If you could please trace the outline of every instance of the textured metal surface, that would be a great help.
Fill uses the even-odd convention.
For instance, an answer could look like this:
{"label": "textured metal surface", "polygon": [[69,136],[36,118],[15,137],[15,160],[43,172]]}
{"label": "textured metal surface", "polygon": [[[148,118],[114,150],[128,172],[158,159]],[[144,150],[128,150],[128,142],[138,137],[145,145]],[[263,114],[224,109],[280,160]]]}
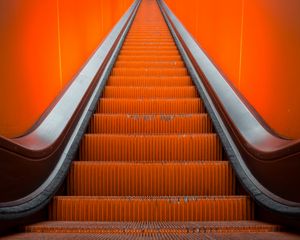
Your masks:
{"label": "textured metal surface", "polygon": [[105,222],[61,221],[50,221],[48,222],[44,222],[32,225],[26,227],[26,232],[47,233],[102,233],[132,233],[136,234],[145,233],[197,233],[228,232],[275,232],[281,230],[280,226],[265,223],[257,221],[213,221],[191,222],[187,221],[183,222]]}
{"label": "textured metal surface", "polygon": [[49,239],[111,239],[115,239],[122,240],[124,239],[128,240],[141,239],[147,240],[152,239],[158,239],[173,240],[177,239],[184,240],[196,239],[203,240],[241,240],[239,239],[248,240],[298,240],[299,236],[294,234],[288,233],[279,232],[257,233],[186,233],[182,234],[174,233],[151,233],[129,234],[94,234],[60,233],[50,234],[52,233],[30,233],[20,234],[2,239],[33,239],[31,240],[40,239],[46,240]]}
{"label": "textured metal surface", "polygon": [[[154,62],[148,61],[150,62],[144,61],[136,61],[130,62],[122,61],[118,61],[115,65],[116,67],[121,68],[121,67],[132,68],[142,67],[143,68],[147,67],[156,68],[177,68],[184,67],[184,62],[182,61],[161,62],[157,62],[153,61]],[[154,47],[154,49],[157,49],[157,47]]]}
{"label": "textured metal surface", "polygon": [[87,162],[78,161],[73,163],[69,173],[68,182],[68,195],[87,196],[180,196],[200,196],[233,195],[235,192],[235,179],[232,170],[227,161],[213,162],[201,162],[195,163],[189,162],[184,164],[178,163],[126,163],[122,162],[118,163],[108,162],[109,163]]}
{"label": "textured metal surface", "polygon": [[114,161],[137,162],[149,161],[152,162],[167,162],[178,161],[182,162],[193,161],[211,161],[222,160],[222,148],[219,140],[217,134],[198,134],[160,135],[132,135],[110,134],[86,134],[82,139],[79,152],[80,156],[80,160],[89,161]]}
{"label": "textured metal surface", "polygon": [[186,76],[187,77],[173,77],[175,76],[169,77],[126,77],[122,76],[120,77],[110,77],[108,81],[107,86],[116,86],[114,85],[121,86],[144,86],[142,87],[151,86],[170,86],[174,87],[179,86],[189,86],[193,85],[193,83],[190,77]]}
{"label": "textured metal surface", "polygon": [[169,134],[176,133],[174,134],[200,133],[212,133],[212,125],[210,119],[207,114],[193,114],[171,115],[135,115],[127,114],[129,115],[115,114],[95,114],[92,118],[90,124],[88,133],[108,133],[112,134],[116,133],[123,134]]}
{"label": "textured metal surface", "polygon": [[148,88],[142,87],[118,87],[108,86],[104,88],[103,97],[106,98],[189,98],[198,97],[197,91],[195,87],[189,87],[191,86],[183,87],[146,87]]}
{"label": "textured metal surface", "polygon": [[241,196],[201,196],[156,197],[136,197],[132,196],[122,197],[114,197],[100,196],[94,197],[72,196],[55,196],[50,207],[50,219],[62,221],[222,221],[249,220],[253,219],[252,205],[249,197]]}
{"label": "textured metal surface", "polygon": [[112,113],[135,114],[183,114],[202,113],[204,112],[204,108],[203,104],[201,100],[196,98],[164,99],[145,99],[138,101],[135,99],[130,98],[126,99],[120,98],[104,98],[101,99],[96,111],[98,113]]}
{"label": "textured metal surface", "polygon": [[[175,76],[173,75],[180,76],[187,76],[187,69],[185,68],[173,68],[167,69],[169,68],[162,69],[152,68],[154,69],[144,68],[114,68],[112,72],[112,76],[141,76],[145,77],[150,76],[158,76],[162,77],[167,76]],[[134,57],[136,54],[137,53],[133,53]],[[157,51],[156,53],[153,55],[157,55]],[[161,54],[165,55],[164,54],[163,51]],[[148,56],[149,54],[147,53],[146,55]]]}

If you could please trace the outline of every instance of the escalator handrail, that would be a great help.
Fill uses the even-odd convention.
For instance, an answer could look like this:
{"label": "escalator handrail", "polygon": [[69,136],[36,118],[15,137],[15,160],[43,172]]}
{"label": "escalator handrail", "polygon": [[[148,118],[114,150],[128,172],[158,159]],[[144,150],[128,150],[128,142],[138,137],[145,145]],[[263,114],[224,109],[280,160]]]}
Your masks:
{"label": "escalator handrail", "polygon": [[0,136],[0,167],[1,171],[0,178],[0,219],[15,219],[32,214],[45,206],[57,190],[63,181],[72,160],[75,155],[77,149],[81,138],[87,126],[89,119],[95,108],[110,71],[139,6],[141,0],[135,0],[126,12],[77,75],[72,82],[65,90],[48,111],[48,112],[35,128],[29,133],[21,137],[10,139]]}
{"label": "escalator handrail", "polygon": [[200,94],[211,117],[229,158],[241,183],[256,201],[260,205],[274,212],[296,218],[300,218],[300,192],[296,190],[300,184],[300,178],[298,177],[300,170],[300,140],[295,140],[285,139],[279,136],[269,128],[259,115],[241,95],[232,86],[225,78],[173,13],[163,0],[158,0],[160,7],[178,45]]}

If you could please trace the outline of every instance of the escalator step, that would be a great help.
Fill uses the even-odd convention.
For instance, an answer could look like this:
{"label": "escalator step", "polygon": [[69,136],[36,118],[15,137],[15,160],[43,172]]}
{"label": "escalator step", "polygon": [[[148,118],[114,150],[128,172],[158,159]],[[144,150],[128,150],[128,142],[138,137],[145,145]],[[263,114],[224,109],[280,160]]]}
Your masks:
{"label": "escalator step", "polygon": [[180,55],[167,56],[161,55],[152,56],[142,55],[138,56],[130,55],[131,56],[125,55],[119,55],[117,59],[119,61],[129,61],[127,62],[134,61],[181,61],[182,59]]}
{"label": "escalator step", "polygon": [[159,47],[157,48],[162,47],[175,47],[177,48],[175,43],[174,42],[172,43],[155,42],[135,42],[131,41],[133,42],[128,42],[124,43],[122,47],[133,47],[137,46],[142,47],[151,47],[149,48],[156,47],[154,48]]}
{"label": "escalator step", "polygon": [[205,110],[203,103],[200,99],[196,98],[169,99],[133,99],[125,98],[127,99],[117,98],[102,98],[99,103],[96,110],[96,113],[110,113],[139,114],[181,114],[204,113]]}
{"label": "escalator step", "polygon": [[154,50],[121,50],[119,56],[155,56],[159,55],[168,56],[180,56],[178,50],[171,50],[165,51],[167,50],[161,50],[158,49]]}
{"label": "escalator step", "polygon": [[149,33],[143,33],[140,31],[137,32],[131,31],[130,34],[128,34],[126,38],[127,40],[139,38],[144,39],[166,39],[174,41],[172,37],[171,33],[166,31],[161,34],[156,34],[155,32]]}
{"label": "escalator step", "polygon": [[101,133],[112,134],[116,133],[123,134],[171,134],[175,133],[179,134],[206,133],[212,133],[212,124],[210,118],[205,114],[172,115],[135,115],[113,114],[95,114],[91,119],[89,128],[88,133]]}
{"label": "escalator step", "polygon": [[172,50],[177,50],[177,49],[176,45],[161,45],[163,46],[159,45],[155,46],[149,45],[151,46],[145,45],[142,46],[138,44],[139,45],[127,45],[126,47],[126,45],[122,47],[122,50],[163,50],[167,51]]}
{"label": "escalator step", "polygon": [[109,134],[86,134],[82,139],[80,147],[80,160],[97,161],[120,161],[129,162],[157,162],[166,161],[164,162],[177,161],[183,162],[190,161],[211,161],[222,160],[222,148],[218,136],[215,134],[204,134],[182,135],[131,135]]}
{"label": "escalator step", "polygon": [[171,37],[167,38],[156,38],[152,37],[151,39],[151,37],[147,38],[140,38],[133,37],[129,38],[126,38],[124,42],[125,43],[134,43],[139,44],[147,42],[156,42],[168,44],[170,43],[174,43],[174,41]]}
{"label": "escalator step", "polygon": [[[138,38],[145,39],[149,39],[158,40],[158,41],[166,39],[172,41],[172,42],[174,41],[170,32],[169,33],[165,31],[163,34],[156,34],[152,32],[151,34],[151,31],[148,35],[145,31],[143,35],[142,33],[141,35],[141,30],[139,30],[140,33],[130,32],[131,33],[127,35],[126,40],[129,40]],[[143,30],[146,31],[146,29]]]}
{"label": "escalator step", "polygon": [[153,68],[114,68],[112,71],[111,76],[144,76],[142,77],[150,76],[152,77],[157,76],[161,77],[168,76],[179,76],[177,77],[183,76],[187,76],[188,74],[187,69],[185,68],[171,68],[167,69],[161,68],[163,69]]}
{"label": "escalator step", "polygon": [[68,195],[79,196],[173,196],[208,196],[233,195],[235,191],[235,182],[232,169],[227,161],[211,162],[201,162],[195,163],[189,162],[185,164],[175,163],[118,163],[110,162],[106,163],[100,162],[84,162],[80,161],[73,163],[69,173],[68,182]]}
{"label": "escalator step", "polygon": [[131,77],[117,76],[119,77],[114,76],[110,76],[107,83],[107,86],[163,86],[167,87],[172,86],[172,87],[181,86],[193,86],[193,82],[189,76],[179,77]]}
{"label": "escalator step", "polygon": [[175,197],[102,197],[67,196],[55,196],[49,209],[50,219],[56,221],[224,221],[251,220],[253,216],[251,209],[252,204],[249,198],[245,196],[207,197],[186,197],[181,196]]}
{"label": "escalator step", "polygon": [[181,61],[159,62],[144,61],[136,62],[117,61],[114,66],[117,68],[125,68],[123,67],[130,68],[141,68],[139,67],[148,68],[180,68],[184,67],[184,62]]}
{"label": "escalator step", "polygon": [[104,98],[191,98],[198,97],[198,94],[196,88],[192,86],[182,87],[123,87],[111,86],[107,86],[106,88],[105,86],[102,96]]}

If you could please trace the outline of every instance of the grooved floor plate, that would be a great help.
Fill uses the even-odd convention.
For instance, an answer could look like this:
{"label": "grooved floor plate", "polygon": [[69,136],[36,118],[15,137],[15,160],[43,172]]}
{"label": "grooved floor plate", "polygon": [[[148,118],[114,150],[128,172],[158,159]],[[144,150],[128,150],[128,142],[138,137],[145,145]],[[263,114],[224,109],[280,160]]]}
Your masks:
{"label": "grooved floor plate", "polygon": [[140,77],[128,77],[122,76],[118,77],[114,76],[110,76],[108,80],[107,86],[141,86],[145,87],[148,86],[148,87],[152,86],[156,87],[157,86],[162,86],[166,87],[170,86],[174,87],[183,86],[192,86],[193,84],[191,79],[189,76],[179,77],[144,77],[146,76]]}
{"label": "grooved floor plate", "polygon": [[55,239],[75,240],[79,239],[86,240],[109,240],[147,240],[151,239],[164,240],[190,240],[194,239],[199,240],[258,240],[299,240],[299,235],[289,233],[281,232],[266,232],[268,233],[260,232],[256,233],[252,232],[248,233],[247,232],[239,233],[241,232],[235,233],[188,233],[184,234],[172,233],[167,232],[165,233],[152,233],[128,234],[124,233],[118,234],[107,234],[89,233],[81,233],[79,236],[78,233],[29,233],[17,234],[12,236],[0,238],[4,240],[15,239],[47,240],[48,239],[57,240]]}
{"label": "grooved floor plate", "polygon": [[257,221],[213,221],[192,222],[188,221],[182,222],[104,222],[64,221],[49,221],[27,226],[26,229],[29,232],[37,232],[62,233],[66,232],[71,233],[111,233],[118,234],[125,233],[129,234],[156,233],[176,233],[180,234],[191,233],[199,233],[228,232],[264,232],[277,231],[282,230],[280,226]]}

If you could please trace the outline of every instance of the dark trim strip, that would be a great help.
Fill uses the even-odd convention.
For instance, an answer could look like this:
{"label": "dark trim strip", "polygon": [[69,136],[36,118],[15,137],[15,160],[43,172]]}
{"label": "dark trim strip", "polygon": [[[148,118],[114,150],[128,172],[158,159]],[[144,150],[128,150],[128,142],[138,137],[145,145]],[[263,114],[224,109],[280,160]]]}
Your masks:
{"label": "dark trim strip", "polygon": [[264,125],[256,113],[249,107],[249,103],[245,102],[235,91],[218,70],[184,27],[164,2],[163,0],[158,0],[159,4],[175,40],[186,63],[196,86],[205,103],[207,109],[211,116],[216,129],[220,137],[228,156],[239,179],[246,189],[256,201],[260,205],[274,212],[298,218],[300,217],[300,193],[298,190],[300,182],[299,174],[300,170],[300,140],[290,140],[281,138]]}
{"label": "dark trim strip", "polygon": [[66,175],[71,162],[74,157],[89,120],[93,113],[104,86],[124,40],[134,18],[141,0],[136,0],[113,29],[97,50],[70,85],[49,113],[32,132],[22,137],[14,139],[9,139],[0,137],[0,167],[1,171],[0,180],[0,219],[14,219],[26,216],[34,213],[46,205],[62,183]]}

